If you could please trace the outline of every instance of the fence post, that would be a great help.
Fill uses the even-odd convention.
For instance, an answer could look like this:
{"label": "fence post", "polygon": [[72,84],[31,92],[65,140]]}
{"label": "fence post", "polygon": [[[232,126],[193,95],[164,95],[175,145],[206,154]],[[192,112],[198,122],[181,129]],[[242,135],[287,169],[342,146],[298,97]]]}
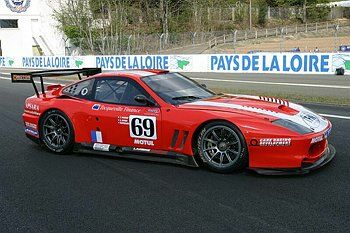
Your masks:
{"label": "fence post", "polygon": [[318,25],[316,21],[316,26],[315,27],[317,33],[318,30]]}
{"label": "fence post", "polygon": [[232,20],[234,23],[235,19],[235,9],[233,6],[231,9],[232,13],[231,11],[232,16]]}
{"label": "fence post", "polygon": [[278,28],[276,28],[276,38],[278,35]]}
{"label": "fence post", "polygon": [[329,26],[327,21],[326,26],[326,30],[328,31]]}
{"label": "fence post", "polygon": [[335,51],[337,51],[337,44],[339,44],[338,41],[338,37],[339,25],[338,22],[336,26],[335,24],[335,41],[334,39],[335,47]]}
{"label": "fence post", "polygon": [[226,41],[226,35],[224,33],[223,38],[223,42],[225,45]]}
{"label": "fence post", "polygon": [[268,35],[268,29],[265,29],[265,36],[267,39]]}
{"label": "fence post", "polygon": [[305,27],[305,33],[309,32],[308,31],[308,24],[306,22]]}
{"label": "fence post", "polygon": [[162,49],[162,40],[164,36],[164,34],[163,32],[160,36],[159,41],[159,53]]}
{"label": "fence post", "polygon": [[283,32],[284,34],[284,28],[281,28],[281,34],[280,47],[280,52],[282,52],[282,44],[284,41]]}
{"label": "fence post", "polygon": [[128,38],[127,47],[128,51],[128,55],[132,54],[131,53],[131,46],[130,41],[132,37],[132,36],[131,34]]}
{"label": "fence post", "polygon": [[259,38],[258,37],[258,32],[259,31],[255,30],[255,39]]}
{"label": "fence post", "polygon": [[233,36],[233,41],[234,53],[236,53],[236,48],[237,34],[237,32],[239,31],[235,30]]}
{"label": "fence post", "polygon": [[295,35],[296,34],[298,33],[298,26],[296,25]]}
{"label": "fence post", "polygon": [[207,18],[209,22],[210,20],[210,7],[208,7],[207,10]]}
{"label": "fence post", "polygon": [[192,44],[195,44],[195,38],[197,34],[197,32],[194,32],[192,35]]}

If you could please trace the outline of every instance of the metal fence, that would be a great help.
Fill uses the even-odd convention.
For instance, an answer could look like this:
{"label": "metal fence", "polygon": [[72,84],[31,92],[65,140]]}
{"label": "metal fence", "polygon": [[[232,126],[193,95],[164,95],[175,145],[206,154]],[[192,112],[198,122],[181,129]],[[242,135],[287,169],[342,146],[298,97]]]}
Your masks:
{"label": "metal fence", "polygon": [[65,40],[66,46],[66,53],[72,55],[76,54],[83,55],[94,55],[125,54],[156,53],[174,48],[193,45],[205,44],[213,38],[228,33],[224,31],[220,32],[197,32],[177,33],[159,34],[141,35],[143,34],[126,35],[111,37],[107,37],[96,39],[92,41],[84,38],[68,43]]}
{"label": "metal fence", "polygon": [[[251,31],[247,30],[236,30],[217,37],[212,38],[208,43],[208,48],[212,48],[216,46],[221,44],[232,43],[235,50],[238,42],[249,40],[254,40],[273,37],[282,39],[281,44],[286,36],[304,33],[309,34],[321,32],[329,31],[333,32],[336,38],[338,34],[342,29],[342,28],[349,27],[350,23],[347,21],[345,22],[335,22],[313,23],[305,24],[266,29],[256,29]],[[285,49],[281,46],[281,52]]]}
{"label": "metal fence", "polygon": [[66,42],[66,55],[99,55],[132,54],[164,53],[166,51],[172,52],[172,50],[181,50],[182,47],[186,47],[200,45],[206,49],[210,49],[218,45],[223,44],[232,43],[235,50],[237,43],[248,40],[254,40],[264,38],[283,38],[289,35],[293,35],[303,33],[315,33],[325,31],[332,31],[336,33],[343,27],[350,26],[350,24],[348,21],[344,22],[334,22],[314,23],[289,26],[274,28],[264,29],[224,31],[202,32],[173,33],[163,34],[156,34],[144,35],[140,34],[124,35],[117,37],[107,37],[96,39],[92,41],[85,39],[80,39],[76,41],[70,41],[69,47]]}

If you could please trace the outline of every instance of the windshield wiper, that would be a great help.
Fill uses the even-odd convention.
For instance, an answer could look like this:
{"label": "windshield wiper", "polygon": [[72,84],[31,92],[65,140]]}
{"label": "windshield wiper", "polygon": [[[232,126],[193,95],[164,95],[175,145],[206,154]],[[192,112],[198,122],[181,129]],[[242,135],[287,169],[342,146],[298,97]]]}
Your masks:
{"label": "windshield wiper", "polygon": [[176,97],[173,97],[172,100],[181,100],[196,99],[201,99],[201,97],[193,96],[180,96]]}

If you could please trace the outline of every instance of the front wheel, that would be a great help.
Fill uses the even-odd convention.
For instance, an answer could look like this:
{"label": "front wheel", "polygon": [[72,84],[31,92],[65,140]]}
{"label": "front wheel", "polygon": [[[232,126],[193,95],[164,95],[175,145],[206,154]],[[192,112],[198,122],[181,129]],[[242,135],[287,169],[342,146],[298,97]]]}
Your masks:
{"label": "front wheel", "polygon": [[40,136],[41,140],[47,149],[53,152],[58,153],[66,153],[71,151],[73,147],[74,141],[74,134],[72,125],[68,117],[62,112],[58,110],[50,110],[44,115],[40,123]]}
{"label": "front wheel", "polygon": [[221,121],[219,122],[213,122],[206,125],[200,132],[197,142],[197,146],[199,155],[203,163],[212,170],[218,172],[223,173],[227,173],[242,169],[247,165],[248,159],[248,155],[246,143],[244,138],[242,134],[238,128],[232,124],[227,122]]}

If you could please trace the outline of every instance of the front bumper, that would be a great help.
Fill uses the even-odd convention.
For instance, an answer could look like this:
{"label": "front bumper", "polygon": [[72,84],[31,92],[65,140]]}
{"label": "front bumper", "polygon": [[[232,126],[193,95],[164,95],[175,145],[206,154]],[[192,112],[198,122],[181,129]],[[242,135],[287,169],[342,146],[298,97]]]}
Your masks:
{"label": "front bumper", "polygon": [[322,156],[318,160],[311,164],[303,164],[300,168],[284,169],[279,168],[277,169],[264,169],[254,168],[250,169],[260,174],[265,175],[297,175],[309,173],[310,171],[315,170],[322,167],[330,162],[334,157],[336,153],[336,152],[335,148],[331,145],[329,144],[326,150]]}

